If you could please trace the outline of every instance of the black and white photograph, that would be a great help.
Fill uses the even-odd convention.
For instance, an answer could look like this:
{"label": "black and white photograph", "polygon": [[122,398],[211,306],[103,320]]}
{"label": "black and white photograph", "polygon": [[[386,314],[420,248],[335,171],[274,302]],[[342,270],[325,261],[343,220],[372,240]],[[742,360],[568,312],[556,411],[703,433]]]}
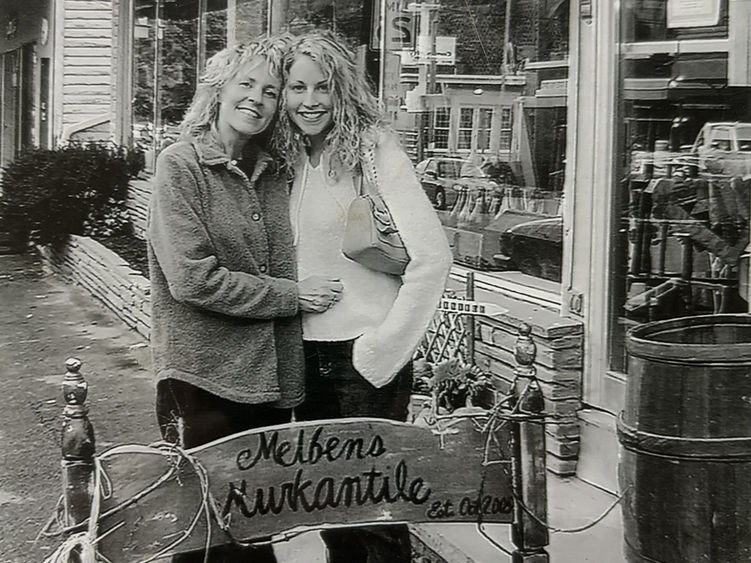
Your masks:
{"label": "black and white photograph", "polygon": [[1,0],[0,5],[0,363],[4,405],[0,410],[0,563],[751,563],[751,0]]}

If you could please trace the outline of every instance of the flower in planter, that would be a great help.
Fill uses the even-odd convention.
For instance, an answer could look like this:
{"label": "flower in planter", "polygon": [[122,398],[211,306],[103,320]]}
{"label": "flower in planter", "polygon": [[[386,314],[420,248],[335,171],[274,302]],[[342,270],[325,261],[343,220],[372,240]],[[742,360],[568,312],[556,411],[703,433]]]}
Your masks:
{"label": "flower in planter", "polygon": [[414,366],[414,376],[413,393],[432,396],[432,412],[437,415],[455,413],[460,409],[464,412],[487,409],[491,407],[494,388],[490,378],[476,366],[465,362],[457,358],[446,360],[432,365],[422,358],[415,361]]}
{"label": "flower in planter", "polygon": [[480,406],[486,406],[477,404],[484,393],[492,395],[493,387],[490,378],[476,366],[455,358],[441,362],[434,367],[432,381],[433,394],[436,399],[436,405],[439,410],[444,409],[449,413],[463,407]]}

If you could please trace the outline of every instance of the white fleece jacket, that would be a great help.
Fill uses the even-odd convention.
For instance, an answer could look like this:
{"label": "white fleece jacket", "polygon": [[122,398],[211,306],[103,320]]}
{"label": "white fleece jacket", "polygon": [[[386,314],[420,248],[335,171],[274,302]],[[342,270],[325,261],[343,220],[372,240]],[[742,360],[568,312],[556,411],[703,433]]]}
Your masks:
{"label": "white fleece jacket", "polygon": [[[452,261],[452,255],[440,221],[417,179],[412,164],[396,139],[391,134],[382,134],[372,152],[372,162],[366,158],[363,167],[365,179],[378,188],[406,247],[410,260],[394,298],[389,297],[390,306],[378,325],[366,327],[355,341],[353,349],[353,363],[358,372],[377,388],[388,384],[412,356],[434,315],[445,285]],[[297,165],[296,177],[301,177],[305,164],[304,160]],[[323,158],[322,166],[328,165],[328,158]],[[378,302],[379,296],[373,294],[373,300]],[[296,221],[293,213],[293,230]],[[395,295],[391,288],[390,296]]]}

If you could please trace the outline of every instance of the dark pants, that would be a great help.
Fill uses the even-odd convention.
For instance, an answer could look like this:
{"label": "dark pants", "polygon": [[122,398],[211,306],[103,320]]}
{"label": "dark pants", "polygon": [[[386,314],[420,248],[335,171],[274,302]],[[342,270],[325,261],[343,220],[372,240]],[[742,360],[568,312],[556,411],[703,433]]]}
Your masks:
{"label": "dark pants", "polygon": [[[404,367],[392,382],[381,388],[376,388],[362,377],[352,366],[352,341],[339,342],[305,342],[306,374],[306,401],[296,410],[299,420],[332,419],[350,417],[375,417],[403,421],[407,419],[412,383],[412,363]],[[397,524],[325,530],[321,531],[321,535],[329,550],[329,563],[409,563],[411,559],[409,531],[405,524]]]}
{"label": "dark pants", "polygon": [[[167,442],[180,443],[186,449],[198,446],[235,433],[264,426],[288,423],[291,418],[291,409],[278,409],[265,404],[248,404],[238,403],[221,398],[193,385],[181,381],[169,379],[159,382],[157,389],[156,410],[158,423],[163,437]],[[226,545],[210,549],[207,560],[211,563],[229,563],[251,561],[255,563],[272,563],[276,562],[271,545],[248,547]],[[176,563],[203,563],[205,552],[202,550],[173,556],[172,561]]]}

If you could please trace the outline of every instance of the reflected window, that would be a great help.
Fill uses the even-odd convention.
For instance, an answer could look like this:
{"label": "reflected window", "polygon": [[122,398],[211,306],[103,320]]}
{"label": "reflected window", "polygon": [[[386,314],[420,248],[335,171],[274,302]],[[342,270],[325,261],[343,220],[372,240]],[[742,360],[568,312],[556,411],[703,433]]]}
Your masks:
{"label": "reflected window", "polygon": [[512,125],[512,112],[510,107],[501,108],[500,140],[500,150],[507,151],[511,149]]}
{"label": "reflected window", "polygon": [[460,117],[458,129],[458,150],[468,150],[472,148],[472,135],[474,110],[471,108],[460,108]]}
{"label": "reflected window", "polygon": [[[666,4],[682,4],[640,0],[628,0],[622,13],[619,106],[619,195],[614,201],[617,220],[612,277],[614,318],[611,328],[611,369],[624,372],[627,364],[624,343],[626,329],[640,323],[689,315],[748,311],[747,250],[749,239],[749,196],[751,192],[751,155],[748,150],[751,127],[751,77],[734,77],[731,83],[729,59],[748,55],[749,28],[729,21],[728,2],[717,2],[717,12],[700,14],[703,20],[694,18],[689,11],[671,14]],[[722,48],[708,50],[703,46],[719,37],[729,39]],[[659,43],[668,38],[675,43]]]}
{"label": "reflected window", "polygon": [[481,108],[478,110],[479,118],[477,134],[477,148],[480,152],[484,152],[490,150],[490,142],[492,127],[492,122],[493,110],[489,108]]}
{"label": "reflected window", "polygon": [[444,150],[448,148],[450,121],[450,108],[437,108],[433,114],[434,120],[433,128],[434,142],[435,149]]}

